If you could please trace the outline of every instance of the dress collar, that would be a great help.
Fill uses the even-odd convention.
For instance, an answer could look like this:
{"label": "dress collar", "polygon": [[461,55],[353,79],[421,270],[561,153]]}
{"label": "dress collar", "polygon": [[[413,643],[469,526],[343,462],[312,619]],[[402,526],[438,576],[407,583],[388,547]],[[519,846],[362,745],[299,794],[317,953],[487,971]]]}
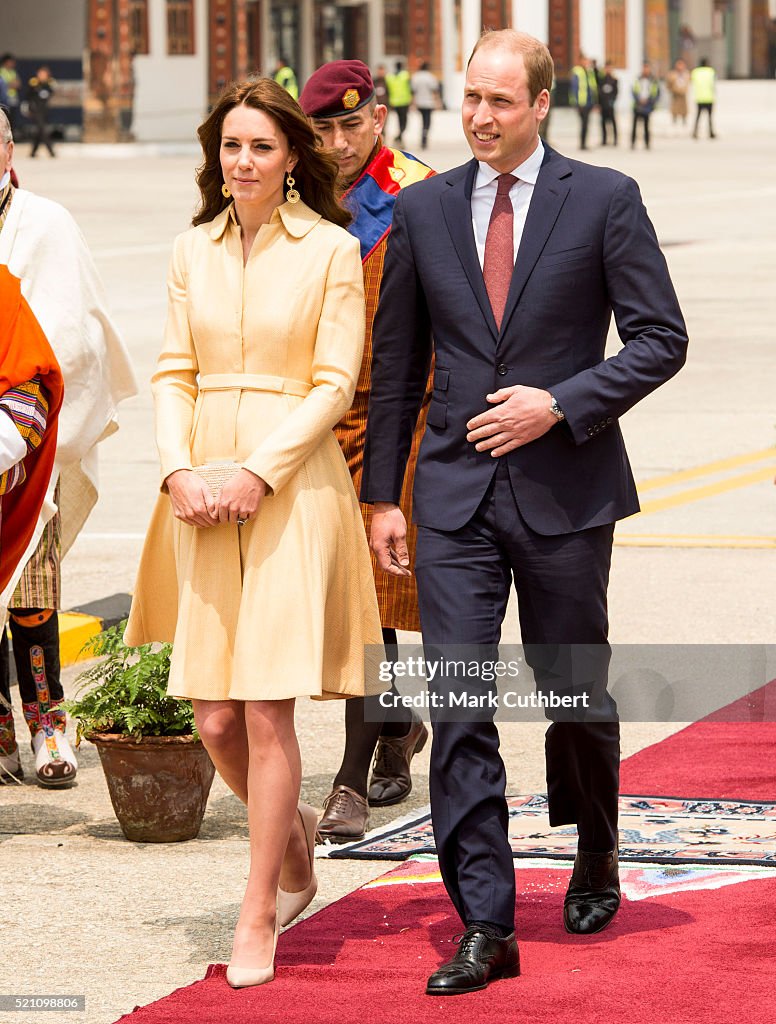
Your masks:
{"label": "dress collar", "polygon": [[[270,220],[270,224],[281,222],[287,233],[295,238],[302,238],[322,219],[321,215],[310,208],[302,201],[295,204],[285,202],[274,210]],[[221,239],[230,222],[239,227],[236,217],[234,203],[231,203],[209,223],[208,232],[212,240],[217,241]]]}

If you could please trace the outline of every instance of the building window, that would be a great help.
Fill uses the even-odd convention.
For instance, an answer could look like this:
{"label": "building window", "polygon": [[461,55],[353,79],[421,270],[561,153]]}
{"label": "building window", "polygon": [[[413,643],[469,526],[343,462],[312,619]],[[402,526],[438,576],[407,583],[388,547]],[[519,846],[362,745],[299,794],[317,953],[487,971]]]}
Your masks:
{"label": "building window", "polygon": [[129,21],[130,51],[134,54],[149,54],[148,10],[148,0],[129,0]]}
{"label": "building window", "polygon": [[189,55],[194,54],[194,0],[167,0],[167,51],[169,55]]}
{"label": "building window", "polygon": [[387,55],[394,56],[406,55],[409,51],[408,36],[408,20],[401,0],[385,0],[384,7],[384,19],[385,51]]}

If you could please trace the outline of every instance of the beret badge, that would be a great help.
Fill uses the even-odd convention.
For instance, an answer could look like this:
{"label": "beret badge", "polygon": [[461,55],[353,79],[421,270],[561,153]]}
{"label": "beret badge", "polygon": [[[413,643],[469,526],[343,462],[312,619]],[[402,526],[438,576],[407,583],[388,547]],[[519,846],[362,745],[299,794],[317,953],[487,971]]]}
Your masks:
{"label": "beret badge", "polygon": [[360,99],[358,90],[354,88],[350,88],[343,94],[342,101],[343,107],[348,110],[355,108],[359,103]]}

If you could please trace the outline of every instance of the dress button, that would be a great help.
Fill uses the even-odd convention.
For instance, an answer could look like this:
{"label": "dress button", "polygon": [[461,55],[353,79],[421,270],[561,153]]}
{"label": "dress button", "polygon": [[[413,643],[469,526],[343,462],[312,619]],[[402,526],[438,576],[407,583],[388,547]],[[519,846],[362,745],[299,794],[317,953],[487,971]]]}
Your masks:
{"label": "dress button", "polygon": [[508,367],[502,363],[497,366],[497,371],[498,375],[505,376],[508,372]]}
{"label": "dress button", "polygon": [[594,432],[594,428],[593,427],[589,427],[588,426],[587,431],[588,436],[593,436]]}
{"label": "dress button", "polygon": [[612,417],[608,417],[610,418],[607,418],[606,423],[609,425],[611,425],[614,421]]}

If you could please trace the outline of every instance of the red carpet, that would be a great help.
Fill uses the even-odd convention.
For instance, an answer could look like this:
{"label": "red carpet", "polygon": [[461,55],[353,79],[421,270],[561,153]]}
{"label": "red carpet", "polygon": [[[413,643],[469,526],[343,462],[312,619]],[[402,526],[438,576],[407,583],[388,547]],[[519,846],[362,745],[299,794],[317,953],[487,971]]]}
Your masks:
{"label": "red carpet", "polygon": [[623,793],[694,798],[756,800],[776,801],[776,680],[704,720],[693,724],[664,740],[640,751],[622,762],[619,790]]}
{"label": "red carpet", "polygon": [[454,950],[447,940],[458,927],[441,884],[400,884],[364,889],[329,907],[280,937],[276,981],[263,987],[233,992],[227,985],[222,964],[211,968],[206,979],[122,1018],[132,1024],[255,1024],[278,1020],[303,1024],[426,1024],[430,1022],[524,1022],[532,1024],[742,1024],[760,1024],[774,1019],[773,994],[776,983],[776,878],[744,882],[721,889],[673,893],[624,904],[613,925],[598,937],[572,938],[561,929],[561,907],[568,871],[518,870],[520,945],[523,976],[495,983],[483,992],[447,999],[422,994],[428,973]]}

